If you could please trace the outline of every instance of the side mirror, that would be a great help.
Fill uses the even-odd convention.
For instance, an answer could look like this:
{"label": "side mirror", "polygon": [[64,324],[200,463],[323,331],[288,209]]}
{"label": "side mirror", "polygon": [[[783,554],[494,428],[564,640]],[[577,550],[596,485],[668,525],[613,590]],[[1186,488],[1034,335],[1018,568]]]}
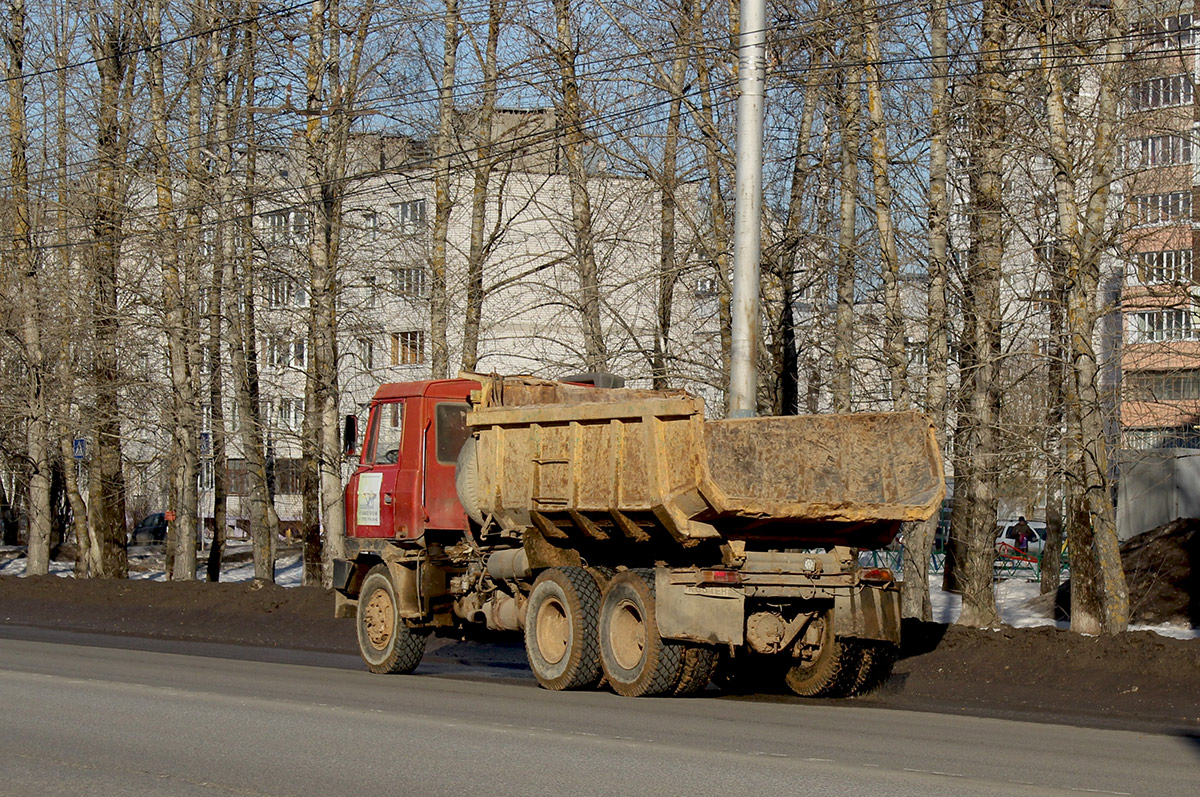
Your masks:
{"label": "side mirror", "polygon": [[343,454],[346,456],[351,456],[355,454],[357,449],[357,415],[345,415],[343,435]]}

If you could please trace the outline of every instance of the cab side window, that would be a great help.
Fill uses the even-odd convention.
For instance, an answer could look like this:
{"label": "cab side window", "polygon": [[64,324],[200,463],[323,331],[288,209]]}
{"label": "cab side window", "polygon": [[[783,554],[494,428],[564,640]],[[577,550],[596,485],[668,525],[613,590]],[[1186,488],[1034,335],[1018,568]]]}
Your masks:
{"label": "cab side window", "polygon": [[469,405],[463,403],[443,402],[437,405],[435,412],[436,442],[436,458],[439,463],[452,465],[456,463],[460,451],[469,433],[465,420]]}
{"label": "cab side window", "polygon": [[372,437],[368,450],[368,463],[373,464],[397,464],[400,456],[404,406],[403,401],[377,405],[375,422],[372,427]]}

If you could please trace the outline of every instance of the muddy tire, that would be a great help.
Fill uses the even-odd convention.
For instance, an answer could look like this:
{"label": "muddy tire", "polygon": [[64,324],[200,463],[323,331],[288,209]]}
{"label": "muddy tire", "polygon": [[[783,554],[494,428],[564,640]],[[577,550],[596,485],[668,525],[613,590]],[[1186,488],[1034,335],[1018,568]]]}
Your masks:
{"label": "muddy tire", "polygon": [[424,653],[427,637],[412,632],[398,614],[398,603],[394,586],[386,566],[381,564],[372,568],[364,579],[358,601],[356,625],[360,653],[369,670],[378,674],[409,674],[418,666]]}
{"label": "muddy tire", "polygon": [[608,583],[616,576],[617,572],[614,568],[603,566],[586,566],[584,569],[593,575],[601,591],[607,588]]}
{"label": "muddy tire", "polygon": [[601,591],[595,577],[580,566],[550,568],[542,573],[535,582],[527,603],[525,630],[526,653],[532,670],[540,685],[547,689],[557,691],[592,687],[599,681],[601,674],[597,629],[597,617],[601,600]]}
{"label": "muddy tire", "polygon": [[858,678],[861,659],[857,645],[844,642],[834,635],[832,611],[826,611],[815,622],[822,624],[819,636],[819,643],[814,647],[804,646],[802,641],[798,641],[793,651],[792,664],[785,674],[785,683],[795,694],[805,697],[846,697],[852,693]]}
{"label": "muddy tire", "polygon": [[638,569],[622,572],[615,576],[605,590],[600,612],[599,637],[602,666],[610,687],[621,696],[635,697],[671,694],[679,683],[685,646],[681,643],[663,639],[659,633],[655,613],[655,575],[652,569]]}
{"label": "muddy tire", "polygon": [[898,656],[898,647],[891,643],[874,641],[861,641],[859,645],[859,664],[855,682],[851,690],[851,695],[863,695],[875,690],[888,680]]}
{"label": "muddy tire", "polygon": [[677,696],[688,696],[701,692],[707,687],[712,676],[717,667],[718,655],[717,649],[709,645],[697,644],[685,644],[683,651],[682,662],[678,679],[672,693]]}

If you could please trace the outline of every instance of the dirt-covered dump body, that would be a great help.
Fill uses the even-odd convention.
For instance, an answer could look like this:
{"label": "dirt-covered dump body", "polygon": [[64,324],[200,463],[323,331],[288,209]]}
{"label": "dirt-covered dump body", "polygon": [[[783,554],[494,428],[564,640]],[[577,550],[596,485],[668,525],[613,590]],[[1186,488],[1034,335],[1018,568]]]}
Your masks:
{"label": "dirt-covered dump body", "polygon": [[837,545],[876,547],[891,541],[901,522],[926,519],[938,508],[944,495],[942,465],[929,419],[918,413],[784,417],[705,421],[702,401],[681,391],[604,390],[525,378],[484,379],[467,422],[479,438],[469,451],[473,488],[463,503],[475,516],[489,515],[506,528],[536,528],[549,538],[578,538],[589,544],[672,539],[685,545],[724,540],[756,540],[777,548]]}

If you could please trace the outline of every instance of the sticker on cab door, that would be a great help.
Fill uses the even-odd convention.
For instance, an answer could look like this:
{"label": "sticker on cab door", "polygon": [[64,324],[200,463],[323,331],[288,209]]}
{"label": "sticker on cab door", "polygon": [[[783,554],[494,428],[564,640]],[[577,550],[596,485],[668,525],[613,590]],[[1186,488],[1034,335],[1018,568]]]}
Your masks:
{"label": "sticker on cab door", "polygon": [[360,475],[358,483],[356,524],[360,525],[377,526],[381,525],[380,510],[382,486],[382,473],[365,473]]}

